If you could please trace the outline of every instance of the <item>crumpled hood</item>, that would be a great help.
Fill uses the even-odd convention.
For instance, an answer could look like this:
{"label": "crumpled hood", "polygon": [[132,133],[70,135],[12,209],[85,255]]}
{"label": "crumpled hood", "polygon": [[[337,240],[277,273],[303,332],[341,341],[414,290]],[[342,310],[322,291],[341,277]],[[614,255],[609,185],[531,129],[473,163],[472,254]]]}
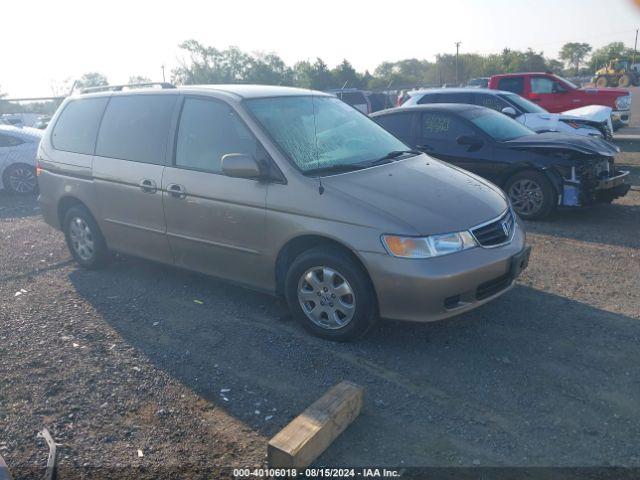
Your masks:
{"label": "crumpled hood", "polygon": [[613,144],[602,139],[598,138],[553,132],[546,132],[522,137],[501,143],[503,146],[516,149],[535,149],[537,148],[546,150],[555,148],[565,150],[573,150],[581,153],[593,155],[612,156],[619,152],[619,148]]}
{"label": "crumpled hood", "polygon": [[598,105],[591,105],[566,111],[559,115],[561,115],[563,119],[581,119],[598,122],[600,123],[609,121],[612,113],[612,108],[610,107]]}
{"label": "crumpled hood", "polygon": [[497,217],[506,209],[508,205],[499,187],[466,171],[449,165],[425,155],[421,155],[376,167],[322,178],[322,182],[328,193],[333,189],[369,206],[373,211],[383,211],[415,229],[415,234],[423,235],[464,230]]}

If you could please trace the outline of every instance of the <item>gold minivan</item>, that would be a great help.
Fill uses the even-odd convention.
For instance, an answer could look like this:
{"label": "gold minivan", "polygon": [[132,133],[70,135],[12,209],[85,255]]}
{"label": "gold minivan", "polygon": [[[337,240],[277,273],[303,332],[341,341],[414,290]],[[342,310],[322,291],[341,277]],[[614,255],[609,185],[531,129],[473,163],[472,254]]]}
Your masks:
{"label": "gold minivan", "polygon": [[294,316],[310,331],[327,339],[348,340],[366,332],[379,317],[415,321],[433,321],[468,311],[506,292],[528,262],[529,252],[521,225],[500,188],[472,174],[412,150],[364,115],[330,94],[294,88],[247,85],[174,87],[163,83],[160,88],[114,88],[70,97],[59,107],[40,144],[38,155],[39,198],[45,220],[64,232],[71,254],[84,268],[103,266],[112,250],[198,271],[285,297]]}

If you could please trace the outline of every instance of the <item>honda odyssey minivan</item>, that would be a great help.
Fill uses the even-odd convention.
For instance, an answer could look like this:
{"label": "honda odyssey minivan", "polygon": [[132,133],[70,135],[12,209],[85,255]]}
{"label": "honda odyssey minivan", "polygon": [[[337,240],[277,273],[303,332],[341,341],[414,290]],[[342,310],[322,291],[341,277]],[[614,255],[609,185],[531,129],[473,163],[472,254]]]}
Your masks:
{"label": "honda odyssey minivan", "polygon": [[63,231],[71,253],[79,264],[90,269],[103,265],[113,250],[201,272],[285,297],[292,313],[310,332],[329,339],[348,340],[366,332],[378,317],[414,321],[433,321],[467,311],[505,293],[529,261],[524,232],[501,189],[472,174],[412,150],[369,118],[330,94],[294,88],[244,85],[175,87],[164,84],[162,89],[121,89],[79,95],[66,99],[50,123],[38,152],[39,197],[45,221]]}

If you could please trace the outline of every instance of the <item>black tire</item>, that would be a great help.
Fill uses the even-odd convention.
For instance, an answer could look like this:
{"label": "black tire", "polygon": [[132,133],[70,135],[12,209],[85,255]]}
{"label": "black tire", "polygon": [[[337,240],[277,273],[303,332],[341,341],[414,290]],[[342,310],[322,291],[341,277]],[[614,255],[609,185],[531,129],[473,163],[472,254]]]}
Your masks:
{"label": "black tire", "polygon": [[[319,246],[301,253],[291,264],[285,277],[285,297],[292,315],[310,332],[319,337],[336,341],[348,341],[363,336],[376,322],[378,318],[377,300],[369,277],[359,264],[347,253],[338,248],[330,246]],[[325,309],[335,311],[332,317],[347,322],[342,326],[333,325],[333,328],[322,326],[310,318],[305,311],[298,296],[298,290],[301,285],[305,288],[314,288],[303,279],[310,270],[321,269],[323,266],[335,273],[333,278],[338,280],[337,287],[328,286],[331,290],[321,295],[312,310],[321,309],[320,302],[326,300]],[[353,304],[353,313],[348,313],[351,319],[339,318],[341,306]],[[339,298],[331,298],[334,287],[339,297],[341,292],[350,290],[353,294],[346,294]],[[325,313],[325,319],[320,317],[317,321],[330,323],[332,319]],[[310,309],[316,297],[305,303],[305,308]],[[316,289],[311,289],[309,295],[317,295]],[[346,290],[337,290],[343,288],[346,284]],[[317,290],[326,290],[326,286]],[[341,278],[345,283],[340,283]]]}
{"label": "black tire", "polygon": [[609,86],[609,79],[607,76],[601,75],[602,76],[598,76],[595,82],[596,87],[601,88],[605,88]]}
{"label": "black tire", "polygon": [[[82,205],[78,205],[69,209],[66,214],[63,223],[63,229],[68,248],[74,259],[83,267],[89,269],[96,269],[105,265],[109,257],[109,252],[105,241],[99,227],[88,209]],[[72,222],[85,232],[85,240],[89,240],[91,244],[90,255],[85,254],[89,252],[88,248],[81,249],[76,239],[77,237],[72,226]]]}
{"label": "black tire", "polygon": [[11,165],[6,168],[3,174],[3,185],[6,191],[16,195],[32,195],[37,193],[38,187],[35,167],[27,164],[17,163]]}
{"label": "black tire", "polygon": [[[526,220],[539,220],[548,217],[555,209],[557,197],[554,189],[551,183],[543,173],[527,170],[512,175],[507,181],[504,189],[511,201],[514,211],[522,218]],[[527,184],[531,188],[527,194]]]}

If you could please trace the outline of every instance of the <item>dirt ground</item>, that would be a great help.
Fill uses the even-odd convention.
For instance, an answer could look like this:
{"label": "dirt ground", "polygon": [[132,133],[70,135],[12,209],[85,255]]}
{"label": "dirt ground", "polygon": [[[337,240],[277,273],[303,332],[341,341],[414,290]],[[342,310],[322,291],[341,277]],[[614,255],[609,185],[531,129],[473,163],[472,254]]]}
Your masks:
{"label": "dirt ground", "polygon": [[46,426],[60,444],[61,468],[116,468],[121,476],[138,466],[151,477],[186,467],[256,466],[265,464],[266,440],[337,381],[348,379],[365,386],[365,406],[360,418],[317,460],[318,465],[454,466],[463,465],[563,466],[640,465],[640,156],[622,154],[621,161],[634,171],[634,190],[614,204],[558,213],[551,221],[527,224],[533,252],[529,267],[513,290],[491,303],[454,319],[430,324],[383,323],[363,341],[340,345],[309,337],[288,315],[278,300],[199,275],[136,259],[120,257],[102,271],[84,271],[71,262],[62,235],[42,222],[35,199],[0,196],[0,451],[17,478],[30,478],[46,462],[46,446],[35,434]]}

